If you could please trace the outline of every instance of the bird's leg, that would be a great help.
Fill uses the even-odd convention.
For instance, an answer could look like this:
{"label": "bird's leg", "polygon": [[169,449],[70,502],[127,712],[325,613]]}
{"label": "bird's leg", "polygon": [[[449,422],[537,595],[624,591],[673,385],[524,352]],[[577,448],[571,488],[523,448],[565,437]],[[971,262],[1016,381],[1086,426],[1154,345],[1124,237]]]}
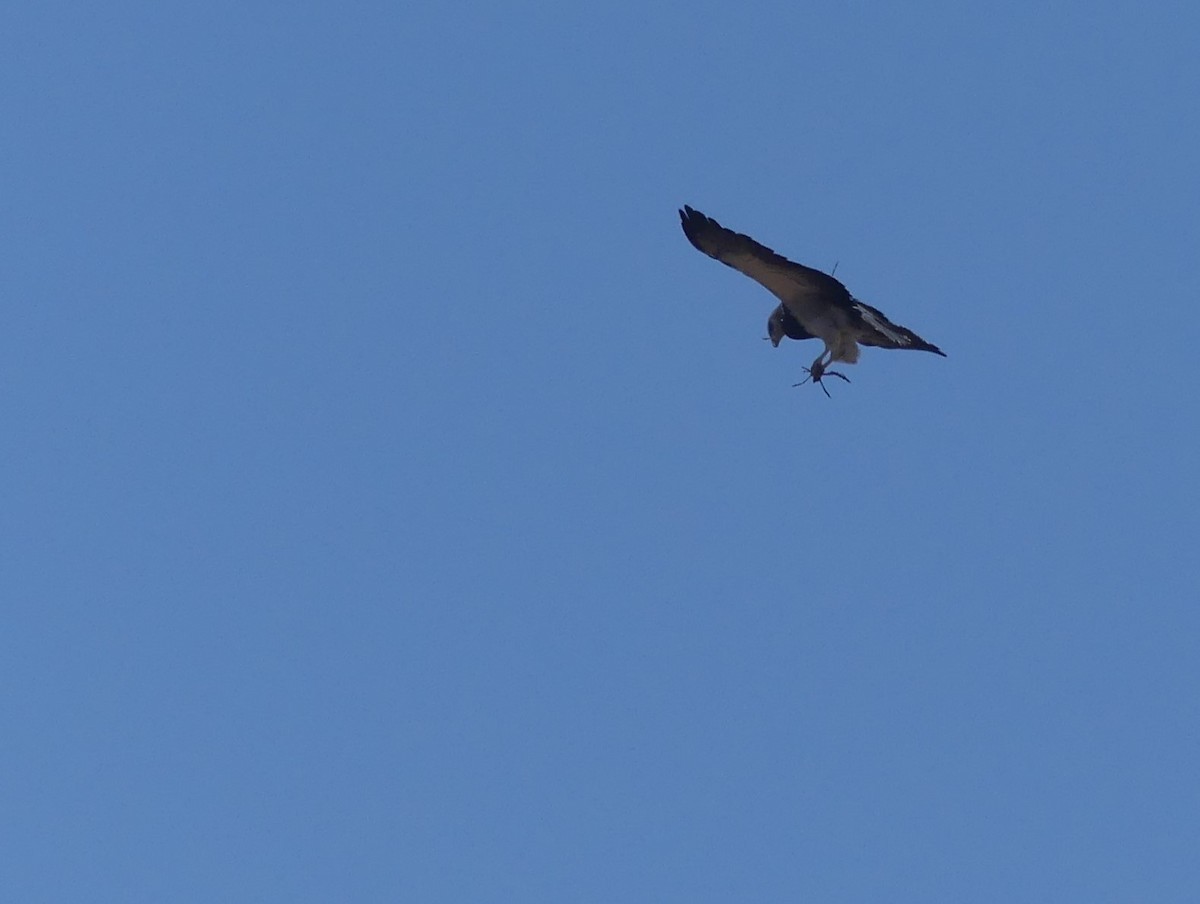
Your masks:
{"label": "bird's leg", "polygon": [[[827,347],[814,361],[811,367],[804,368],[805,372],[809,374],[808,378],[800,383],[794,385],[801,385],[811,379],[815,383],[819,383],[824,375],[826,366],[832,361],[832,353]],[[829,360],[826,360],[826,355],[829,355]]]}
{"label": "bird's leg", "polygon": [[824,376],[835,376],[849,383],[850,379],[841,373],[826,369],[834,361],[834,352],[828,348],[818,358],[809,372],[814,382],[820,382]]}
{"label": "bird's leg", "polygon": [[[814,362],[812,366],[804,369],[809,376],[804,380],[792,386],[800,386],[810,381],[819,386],[827,397],[831,397],[822,380],[824,376],[835,376],[849,383],[849,378],[841,373],[825,369],[832,363],[833,356],[831,351],[826,349]],[[824,360],[828,353],[830,360]]]}
{"label": "bird's leg", "polygon": [[[814,362],[808,370],[810,377],[814,383],[820,383],[826,367],[832,360],[832,354],[827,348]],[[826,355],[830,356],[826,361]]]}

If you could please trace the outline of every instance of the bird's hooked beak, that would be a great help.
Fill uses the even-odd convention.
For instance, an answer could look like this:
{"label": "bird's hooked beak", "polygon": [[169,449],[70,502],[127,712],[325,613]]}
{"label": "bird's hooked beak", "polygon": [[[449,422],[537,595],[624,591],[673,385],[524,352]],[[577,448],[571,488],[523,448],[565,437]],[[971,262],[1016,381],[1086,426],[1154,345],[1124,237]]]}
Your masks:
{"label": "bird's hooked beak", "polygon": [[785,337],[785,331],[783,321],[782,309],[781,308],[774,311],[768,320],[768,335],[764,338],[770,341],[774,347],[778,347],[779,343]]}

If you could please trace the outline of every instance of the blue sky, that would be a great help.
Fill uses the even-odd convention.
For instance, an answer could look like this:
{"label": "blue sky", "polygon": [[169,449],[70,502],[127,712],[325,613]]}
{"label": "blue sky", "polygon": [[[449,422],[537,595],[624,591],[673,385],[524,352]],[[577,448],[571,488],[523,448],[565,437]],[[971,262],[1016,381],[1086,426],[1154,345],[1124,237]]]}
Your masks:
{"label": "blue sky", "polygon": [[[1195,340],[1200,334],[1198,16],[1192,4],[731,4],[31,3],[9,11],[0,39],[5,122],[0,397],[2,407],[0,893],[9,901],[717,902],[736,901],[1195,901],[1200,884],[1200,603]],[[684,202],[844,281],[854,293],[947,351],[949,358],[868,349],[830,399],[798,381],[816,343],[763,343],[771,296],[688,246],[675,213]]]}

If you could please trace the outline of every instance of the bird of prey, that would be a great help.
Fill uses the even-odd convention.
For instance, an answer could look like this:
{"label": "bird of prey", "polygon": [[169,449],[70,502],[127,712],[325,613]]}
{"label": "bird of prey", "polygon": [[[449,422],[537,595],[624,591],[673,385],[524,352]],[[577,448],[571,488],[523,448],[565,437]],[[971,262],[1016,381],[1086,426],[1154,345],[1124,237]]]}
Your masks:
{"label": "bird of prey", "polygon": [[835,362],[856,363],[859,356],[859,345],[928,351],[945,357],[945,353],[910,330],[892,322],[879,310],[853,297],[840,281],[823,272],[791,261],[745,235],[723,227],[715,220],[686,205],[679,212],[684,233],[694,247],[711,257],[743,273],[762,285],[782,301],[768,318],[768,337],[775,347],[785,337],[799,340],[818,338],[824,342],[824,349],[811,366],[804,369],[809,376],[800,385],[810,379],[828,395],[828,389],[821,383],[823,376],[835,376],[850,382],[844,374],[827,369]]}

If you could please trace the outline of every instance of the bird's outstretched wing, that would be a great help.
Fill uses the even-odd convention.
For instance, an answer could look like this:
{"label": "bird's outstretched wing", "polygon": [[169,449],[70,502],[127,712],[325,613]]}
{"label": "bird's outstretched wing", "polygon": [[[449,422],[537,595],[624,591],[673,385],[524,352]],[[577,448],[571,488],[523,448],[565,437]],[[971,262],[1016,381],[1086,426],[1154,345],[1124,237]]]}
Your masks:
{"label": "bird's outstretched wing", "polygon": [[893,349],[906,349],[927,351],[946,357],[945,353],[907,328],[893,323],[879,310],[855,298],[850,305],[857,319],[855,340],[862,345]]}
{"label": "bird's outstretched wing", "polygon": [[679,212],[684,233],[694,247],[711,257],[741,272],[758,282],[787,304],[818,297],[828,303],[848,307],[851,302],[851,295],[840,281],[820,271],[791,261],[749,237],[721,226],[717,221],[686,205]]}

